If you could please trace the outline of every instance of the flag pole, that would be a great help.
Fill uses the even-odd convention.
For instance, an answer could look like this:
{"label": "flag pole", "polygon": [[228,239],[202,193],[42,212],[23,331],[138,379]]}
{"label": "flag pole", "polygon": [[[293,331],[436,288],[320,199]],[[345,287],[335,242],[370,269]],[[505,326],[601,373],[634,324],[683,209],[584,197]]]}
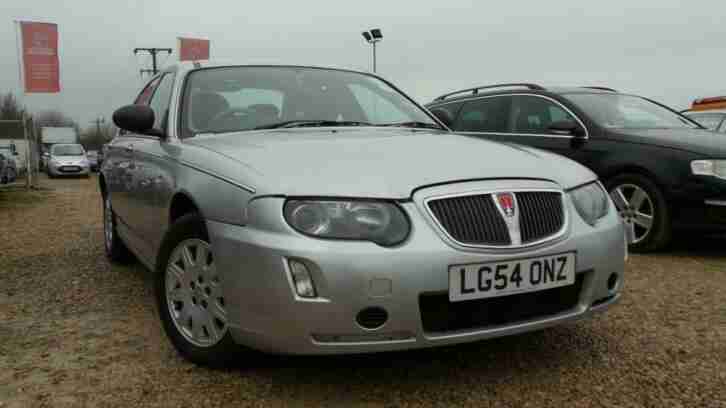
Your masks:
{"label": "flag pole", "polygon": [[21,22],[18,20],[14,20],[16,37],[16,45],[18,65],[19,83],[21,91],[19,94],[22,97],[21,122],[23,130],[23,135],[26,145],[25,149],[26,173],[26,188],[29,189],[33,187],[32,172],[32,164],[30,158],[30,153],[31,145],[28,136],[26,109],[27,97],[25,93],[24,75],[23,68],[22,41],[22,33]]}

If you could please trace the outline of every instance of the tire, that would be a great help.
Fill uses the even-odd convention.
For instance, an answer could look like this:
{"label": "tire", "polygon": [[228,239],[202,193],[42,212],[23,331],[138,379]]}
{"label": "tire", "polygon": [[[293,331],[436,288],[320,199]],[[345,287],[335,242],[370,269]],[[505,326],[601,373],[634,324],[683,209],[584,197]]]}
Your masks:
{"label": "tire", "polygon": [[8,170],[7,181],[11,183],[16,181],[17,176],[14,170],[12,168]]}
{"label": "tire", "polygon": [[[632,173],[626,173],[614,177],[607,181],[607,188],[616,205],[621,216],[625,221],[633,223],[635,231],[635,241],[628,247],[635,252],[647,252],[659,250],[668,245],[671,239],[671,225],[670,212],[663,193],[655,183],[643,175]],[[646,232],[647,218],[643,215],[651,215],[650,227]],[[623,204],[623,197],[627,203],[624,208]],[[640,205],[638,209],[633,206]]]}
{"label": "tire", "polygon": [[104,243],[105,253],[107,257],[111,262],[121,264],[129,264],[134,260],[134,256],[120,238],[117,231],[117,221],[116,216],[111,207],[110,201],[107,195],[102,195],[102,203],[104,234]]}
{"label": "tire", "polygon": [[[218,275],[212,275],[208,269],[195,269],[199,262],[206,266],[212,265],[214,261],[204,220],[198,213],[191,213],[181,217],[171,225],[165,237],[159,254],[154,278],[155,282],[155,295],[160,318],[166,334],[177,351],[186,359],[196,364],[211,367],[228,367],[234,363],[242,350],[233,340],[229,332],[222,292],[222,285]],[[182,256],[187,248],[187,257]]]}

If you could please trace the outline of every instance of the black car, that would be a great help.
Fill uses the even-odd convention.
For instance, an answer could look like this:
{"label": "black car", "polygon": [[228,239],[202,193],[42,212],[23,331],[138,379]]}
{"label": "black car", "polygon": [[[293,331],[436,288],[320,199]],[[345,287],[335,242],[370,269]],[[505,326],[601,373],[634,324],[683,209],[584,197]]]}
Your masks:
{"label": "black car", "polygon": [[534,84],[505,84],[466,89],[441,96],[426,106],[456,132],[506,142],[512,142],[549,150],[571,158],[589,167],[603,180],[622,217],[634,226],[632,249],[643,251],[660,249],[668,243],[674,230],[726,231],[726,138],[709,131],[694,121],[660,103],[639,96],[626,94],[605,87],[547,88]]}
{"label": "black car", "polygon": [[726,110],[698,111],[687,110],[682,112],[686,116],[696,121],[708,129],[722,133],[726,133]]}

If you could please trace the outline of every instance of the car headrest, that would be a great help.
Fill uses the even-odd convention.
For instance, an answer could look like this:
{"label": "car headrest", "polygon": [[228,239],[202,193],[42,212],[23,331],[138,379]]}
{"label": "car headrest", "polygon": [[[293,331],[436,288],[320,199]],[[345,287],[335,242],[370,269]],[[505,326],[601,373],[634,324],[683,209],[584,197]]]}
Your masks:
{"label": "car headrest", "polygon": [[220,113],[229,109],[229,105],[225,98],[216,93],[206,92],[203,93],[199,93],[193,96],[191,109],[193,124],[194,127],[201,130],[208,129],[210,120]]}
{"label": "car headrest", "polygon": [[248,106],[248,109],[255,114],[267,117],[279,117],[280,111],[276,105],[270,104],[256,104]]}

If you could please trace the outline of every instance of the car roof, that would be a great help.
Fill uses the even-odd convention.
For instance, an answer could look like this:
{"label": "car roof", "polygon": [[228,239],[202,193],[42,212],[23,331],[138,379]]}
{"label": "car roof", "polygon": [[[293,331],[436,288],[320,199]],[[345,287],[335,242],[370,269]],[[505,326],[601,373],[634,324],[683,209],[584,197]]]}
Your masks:
{"label": "car roof", "polygon": [[448,93],[440,96],[435,99],[427,105],[435,105],[435,104],[466,100],[479,97],[486,96],[505,95],[515,93],[527,93],[547,95],[558,94],[623,94],[611,88],[597,86],[545,87],[540,85],[529,83],[504,83],[506,84],[489,85],[465,89]]}
{"label": "car roof", "polygon": [[307,64],[299,62],[295,63],[283,63],[279,60],[266,58],[249,59],[242,62],[240,61],[220,59],[195,61],[187,61],[177,62],[166,67],[163,71],[174,71],[176,70],[189,71],[202,68],[233,67],[296,67],[322,69],[339,70],[371,75],[379,76],[371,72],[350,67],[333,65],[325,66],[313,64]]}

